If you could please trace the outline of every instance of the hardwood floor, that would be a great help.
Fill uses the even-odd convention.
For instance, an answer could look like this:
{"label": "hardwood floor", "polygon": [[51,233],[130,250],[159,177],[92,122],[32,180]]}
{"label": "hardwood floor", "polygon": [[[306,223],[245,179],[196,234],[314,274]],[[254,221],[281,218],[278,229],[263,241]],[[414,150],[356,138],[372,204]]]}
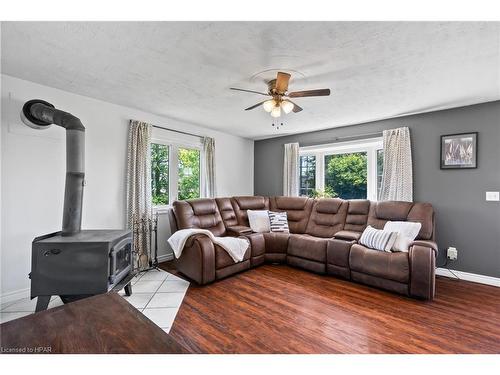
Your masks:
{"label": "hardwood floor", "polygon": [[[419,301],[380,290],[327,276],[323,276],[281,265],[266,265],[239,274],[206,286],[190,286],[170,333],[182,345],[196,353],[500,353],[500,288],[438,277],[436,299],[431,302]],[[163,265],[167,270],[172,271],[171,265]]]}

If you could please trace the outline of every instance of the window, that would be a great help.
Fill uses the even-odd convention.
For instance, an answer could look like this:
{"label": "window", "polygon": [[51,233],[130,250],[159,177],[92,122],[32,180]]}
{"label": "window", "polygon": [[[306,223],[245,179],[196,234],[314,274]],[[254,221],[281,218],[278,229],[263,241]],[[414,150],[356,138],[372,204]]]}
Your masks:
{"label": "window", "polygon": [[200,150],[195,149],[179,148],[178,153],[178,199],[182,200],[198,198],[200,197]]}
{"label": "window", "polygon": [[162,129],[153,128],[151,148],[151,171],[152,203],[156,208],[168,205],[172,203],[176,200],[182,200],[200,198],[201,194],[201,165],[200,161],[201,157],[201,143],[199,138],[185,135]]}
{"label": "window", "polygon": [[341,154],[325,155],[325,167],[324,180],[325,192],[333,196],[341,197],[344,199],[366,199],[367,195],[367,152],[357,152],[355,153],[345,153]]}
{"label": "window", "polygon": [[381,138],[346,142],[342,142],[331,144],[300,148],[300,195],[315,197],[339,197],[345,199],[364,199],[377,200],[380,189],[382,175],[383,157],[382,142]]}
{"label": "window", "polygon": [[151,146],[151,167],[152,201],[153,205],[167,205],[169,202],[169,147],[166,145],[154,143]]}
{"label": "window", "polygon": [[315,189],[316,171],[316,160],[315,156],[300,156],[300,190],[299,194],[302,196],[308,196],[312,195]]}

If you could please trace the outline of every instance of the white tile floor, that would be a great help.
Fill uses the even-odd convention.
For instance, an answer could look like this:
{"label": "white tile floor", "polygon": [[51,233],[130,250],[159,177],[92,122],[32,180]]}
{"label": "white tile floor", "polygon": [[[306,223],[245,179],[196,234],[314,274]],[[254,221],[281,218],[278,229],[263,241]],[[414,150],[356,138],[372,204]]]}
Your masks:
{"label": "white tile floor", "polygon": [[[128,298],[123,291],[118,292],[121,296],[161,328],[168,333],[173,323],[178,310],[183,300],[185,294],[189,286],[189,282],[162,270],[152,270],[138,274],[132,281],[132,295]],[[2,323],[34,313],[36,304],[36,300],[23,299],[1,305],[0,318],[0,323]],[[58,296],[53,296],[49,304],[49,309],[63,304]]]}
{"label": "white tile floor", "polygon": [[132,282],[132,295],[128,298],[122,290],[119,294],[156,324],[168,333],[173,323],[178,310],[183,300],[185,294],[189,286],[189,282],[165,271],[151,270],[137,276]]}
{"label": "white tile floor", "polygon": [[[0,313],[0,323],[4,323],[8,321],[26,316],[34,313],[36,305],[36,299],[31,300],[28,298],[20,300],[14,301],[2,305]],[[59,306],[64,304],[58,296],[53,296],[50,301],[48,309]]]}

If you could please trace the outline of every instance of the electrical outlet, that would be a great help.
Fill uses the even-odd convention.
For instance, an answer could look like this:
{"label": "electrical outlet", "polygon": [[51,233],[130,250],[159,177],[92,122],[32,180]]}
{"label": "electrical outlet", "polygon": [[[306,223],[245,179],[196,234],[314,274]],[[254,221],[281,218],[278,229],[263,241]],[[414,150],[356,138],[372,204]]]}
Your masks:
{"label": "electrical outlet", "polygon": [[449,247],[447,250],[447,258],[451,260],[456,260],[458,257],[458,250],[454,247]]}
{"label": "electrical outlet", "polygon": [[499,201],[500,199],[500,192],[496,191],[487,191],[486,194],[486,201]]}

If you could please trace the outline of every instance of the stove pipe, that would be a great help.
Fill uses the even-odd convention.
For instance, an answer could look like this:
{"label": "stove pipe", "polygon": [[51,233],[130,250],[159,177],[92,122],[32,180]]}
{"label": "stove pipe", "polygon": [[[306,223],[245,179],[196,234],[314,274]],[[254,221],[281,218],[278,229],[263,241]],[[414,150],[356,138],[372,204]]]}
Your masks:
{"label": "stove pipe", "polygon": [[35,129],[45,129],[49,127],[53,124],[60,126],[66,129],[66,176],[63,215],[62,230],[62,236],[69,236],[81,231],[82,206],[84,183],[85,135],[85,128],[79,119],[71,114],[57,109],[51,104],[42,100],[36,99],[25,103],[22,109],[21,116],[21,120],[27,125]]}

